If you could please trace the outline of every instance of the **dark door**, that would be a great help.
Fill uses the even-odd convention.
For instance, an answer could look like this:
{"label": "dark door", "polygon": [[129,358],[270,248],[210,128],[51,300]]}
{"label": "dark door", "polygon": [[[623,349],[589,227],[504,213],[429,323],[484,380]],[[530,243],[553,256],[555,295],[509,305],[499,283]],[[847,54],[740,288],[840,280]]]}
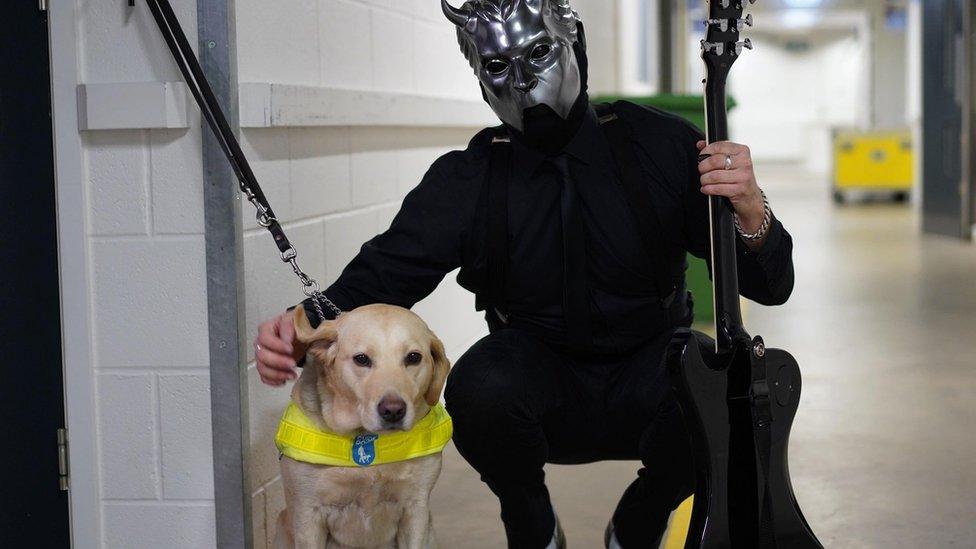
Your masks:
{"label": "dark door", "polygon": [[964,46],[963,22],[964,0],[923,2],[923,184],[923,228],[925,232],[958,237],[968,235],[964,228],[969,206],[964,204],[963,159],[962,141],[963,135],[963,101],[967,101],[965,79],[967,53]]}
{"label": "dark door", "polygon": [[0,22],[0,266],[0,355],[3,377],[0,383],[0,491],[0,547],[68,547],[69,539],[67,493],[60,488],[58,450],[58,431],[64,424],[59,284],[47,18],[36,0],[5,1]]}

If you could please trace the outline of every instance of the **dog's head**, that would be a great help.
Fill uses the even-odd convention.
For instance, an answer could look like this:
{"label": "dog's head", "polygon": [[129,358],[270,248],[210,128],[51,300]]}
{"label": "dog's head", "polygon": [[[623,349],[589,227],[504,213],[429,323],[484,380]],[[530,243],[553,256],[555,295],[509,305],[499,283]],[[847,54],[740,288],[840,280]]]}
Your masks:
{"label": "dog's head", "polygon": [[298,340],[308,345],[305,369],[293,391],[293,399],[307,412],[317,411],[327,427],[337,432],[345,433],[363,429],[372,432],[408,430],[438,402],[450,368],[442,343],[417,315],[403,308],[386,305],[369,305],[343,314],[337,320],[323,322],[313,330],[302,307],[297,307],[294,321]]}

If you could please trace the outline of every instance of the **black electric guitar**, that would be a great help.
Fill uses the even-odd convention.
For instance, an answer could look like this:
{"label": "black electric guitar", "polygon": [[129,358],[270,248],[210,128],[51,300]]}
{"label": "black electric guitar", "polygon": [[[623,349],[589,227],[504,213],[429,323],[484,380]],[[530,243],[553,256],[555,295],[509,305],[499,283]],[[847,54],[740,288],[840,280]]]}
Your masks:
{"label": "black electric guitar", "polygon": [[[727,199],[709,196],[710,247],[715,307],[716,340],[712,342],[684,329],[677,333],[669,346],[666,361],[695,450],[696,486],[691,523],[685,548],[786,549],[822,548],[803,516],[794,496],[788,469],[788,439],[800,396],[801,381],[798,363],[785,351],[766,348],[761,338],[750,338],[741,319],[736,262],[736,234],[731,206]],[[702,55],[707,71],[705,102],[708,143],[727,140],[726,81],[731,67],[744,49],[753,46],[749,40],[740,41],[739,28],[753,23],[751,17],[743,19],[743,0],[711,0]]]}

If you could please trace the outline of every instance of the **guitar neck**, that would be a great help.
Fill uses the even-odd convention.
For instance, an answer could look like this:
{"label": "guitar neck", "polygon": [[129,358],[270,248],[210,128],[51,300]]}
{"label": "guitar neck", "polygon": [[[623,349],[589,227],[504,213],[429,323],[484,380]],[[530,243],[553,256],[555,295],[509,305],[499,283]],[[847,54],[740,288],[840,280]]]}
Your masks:
{"label": "guitar neck", "polygon": [[[733,341],[745,332],[743,325],[739,300],[739,291],[736,256],[736,232],[733,219],[733,212],[730,202],[724,197],[709,196],[710,248],[713,285],[714,312],[716,335],[716,351],[720,353],[731,350]],[[705,109],[707,129],[707,141],[711,143],[728,140],[728,133],[725,78],[706,78],[705,95]]]}

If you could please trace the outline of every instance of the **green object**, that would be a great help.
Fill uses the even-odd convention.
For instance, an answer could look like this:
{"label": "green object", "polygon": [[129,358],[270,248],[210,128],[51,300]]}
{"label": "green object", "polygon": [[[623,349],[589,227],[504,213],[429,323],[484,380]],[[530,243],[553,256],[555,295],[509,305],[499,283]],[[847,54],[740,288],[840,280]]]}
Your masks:
{"label": "green object", "polygon": [[[700,95],[683,95],[662,94],[651,96],[601,96],[592,98],[593,103],[605,103],[623,100],[637,104],[651,106],[682,117],[692,123],[705,133],[704,98]],[[698,323],[711,323],[714,319],[713,294],[711,282],[706,262],[689,254],[686,278],[688,290],[693,294],[695,305],[695,318]],[[736,104],[733,98],[728,98],[727,109],[732,110]]]}

